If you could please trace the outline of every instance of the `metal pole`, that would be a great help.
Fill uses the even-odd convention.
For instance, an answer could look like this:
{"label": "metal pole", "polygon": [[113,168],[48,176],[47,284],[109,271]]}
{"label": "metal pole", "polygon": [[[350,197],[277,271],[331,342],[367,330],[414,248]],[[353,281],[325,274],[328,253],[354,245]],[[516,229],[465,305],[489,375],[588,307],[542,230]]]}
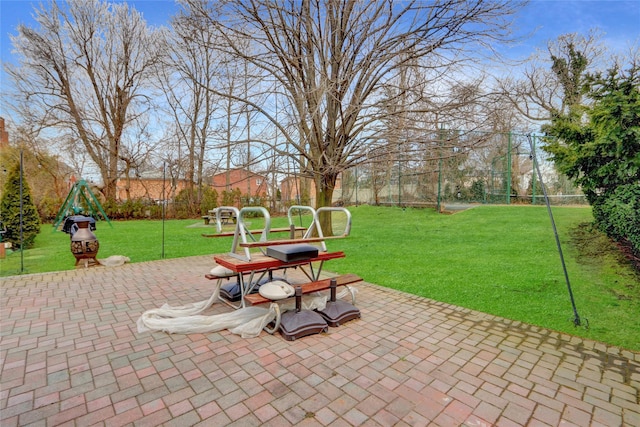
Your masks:
{"label": "metal pole", "polygon": [[[538,164],[536,161],[536,169],[541,187],[543,192],[548,213],[554,233],[555,239],[561,262],[568,291],[574,314],[573,322],[574,326],[581,326],[581,320],[577,310],[566,266],[564,259],[560,241],[553,215],[550,205],[548,195],[543,181],[541,172]],[[527,135],[533,154],[533,143],[531,135]]]}
{"label": "metal pole", "polygon": [[440,152],[439,161],[438,177],[437,198],[437,212],[440,213],[441,211],[441,191],[442,171],[442,164],[443,160]]}
{"label": "metal pole", "polygon": [[358,168],[356,165],[355,170],[355,190],[356,202],[356,206],[358,206]]}
{"label": "metal pole", "polygon": [[398,206],[401,206],[401,195],[402,191],[401,186],[401,163],[400,156],[399,154],[398,161]]}
{"label": "metal pole", "polygon": [[20,173],[19,177],[20,209],[20,246],[21,268],[20,270],[22,274],[24,271],[24,259],[23,242],[24,226],[23,222],[24,216],[23,191],[23,151],[21,148],[20,153]]}
{"label": "metal pole", "polygon": [[441,194],[442,172],[442,166],[443,162],[442,153],[443,137],[444,131],[443,125],[441,125],[439,130],[439,134],[438,138],[439,142],[439,163],[438,176],[437,199],[437,212],[440,213],[441,211]]}
{"label": "metal pole", "polygon": [[161,258],[164,259],[165,257],[165,219],[166,213],[165,215],[166,195],[165,191],[166,189],[166,160],[163,164],[163,176],[162,199],[162,247]]}
{"label": "metal pole", "polygon": [[386,174],[387,180],[387,184],[388,196],[387,194],[388,203],[391,204],[392,202],[392,191],[391,186],[392,176],[392,172],[391,161],[389,162],[389,166],[390,167],[386,168],[387,173]]}
{"label": "metal pole", "polygon": [[511,195],[511,191],[512,159],[511,155],[512,147],[512,141],[511,139],[512,135],[509,131],[508,138],[507,162],[506,185],[506,203],[510,205]]}
{"label": "metal pole", "polygon": [[532,205],[536,204],[536,163],[537,160],[535,150],[536,145],[535,142],[536,137],[535,134],[532,138],[532,149],[531,153],[533,170],[532,168]]}

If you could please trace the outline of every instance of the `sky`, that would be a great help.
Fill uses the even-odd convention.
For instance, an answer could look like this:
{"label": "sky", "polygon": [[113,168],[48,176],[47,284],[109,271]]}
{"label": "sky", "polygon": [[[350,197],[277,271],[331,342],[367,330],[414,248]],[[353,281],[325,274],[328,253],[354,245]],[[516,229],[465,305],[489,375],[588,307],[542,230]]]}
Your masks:
{"label": "sky", "polygon": [[587,35],[592,28],[599,28],[604,34],[603,41],[614,51],[620,52],[626,50],[631,43],[640,43],[640,0],[596,0],[571,1],[555,0],[532,0],[518,15],[515,22],[517,34],[526,34],[534,32],[530,38],[522,43],[521,52],[531,53],[535,48],[545,49],[547,41],[556,39],[560,34],[576,33]]}
{"label": "sky", "polygon": [[[604,33],[604,42],[614,50],[622,50],[633,41],[640,43],[640,0],[583,0],[579,1],[559,0],[532,0],[520,12],[515,21],[514,34],[523,35],[534,33],[531,37],[506,52],[510,55],[524,58],[536,48],[544,48],[547,41],[555,39],[562,34],[577,32],[586,35],[591,28],[599,27]],[[34,5],[36,8],[41,1],[23,0],[0,0],[0,42],[2,62],[13,60],[11,42],[8,35],[16,33],[16,29],[19,24],[35,25],[32,17]],[[154,25],[162,25],[167,23],[178,8],[174,0],[128,0],[128,2],[141,12],[148,23]]]}
{"label": "sky", "polygon": [[[640,0],[581,0],[577,1],[561,0],[532,0],[521,12],[516,20],[517,30],[521,35],[536,30],[535,35],[523,46],[544,46],[545,40],[554,39],[561,34],[575,32],[586,34],[590,28],[599,27],[606,33],[606,41],[617,46],[623,44],[627,41],[637,39],[640,34]],[[39,4],[41,0],[0,0],[0,23],[2,42],[2,61],[7,60],[12,53],[8,34],[14,34],[19,23],[33,24],[32,15],[34,6]],[[174,0],[126,0],[130,4],[142,13],[147,22],[154,25],[161,25],[167,23],[172,15],[179,9]],[[120,3],[125,0],[115,0]]]}

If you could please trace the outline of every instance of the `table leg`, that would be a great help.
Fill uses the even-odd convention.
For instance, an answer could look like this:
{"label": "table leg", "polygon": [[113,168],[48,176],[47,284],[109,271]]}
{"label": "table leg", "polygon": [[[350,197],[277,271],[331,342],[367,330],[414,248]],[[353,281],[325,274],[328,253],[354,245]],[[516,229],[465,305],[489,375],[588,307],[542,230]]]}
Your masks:
{"label": "table leg", "polygon": [[[253,291],[253,289],[257,283],[263,279],[267,271],[260,271],[262,272],[254,271],[250,271],[248,283],[244,281],[243,275],[239,276],[243,278],[239,282],[241,293],[241,302],[244,309],[245,305],[244,297]],[[257,273],[259,273],[258,280],[255,279]]]}
{"label": "table leg", "polygon": [[308,263],[309,272],[305,271],[304,266],[301,266],[301,268],[304,273],[311,281],[315,281],[319,280],[322,270],[324,262],[325,261],[319,261],[319,265],[317,271],[314,271],[313,263]]}

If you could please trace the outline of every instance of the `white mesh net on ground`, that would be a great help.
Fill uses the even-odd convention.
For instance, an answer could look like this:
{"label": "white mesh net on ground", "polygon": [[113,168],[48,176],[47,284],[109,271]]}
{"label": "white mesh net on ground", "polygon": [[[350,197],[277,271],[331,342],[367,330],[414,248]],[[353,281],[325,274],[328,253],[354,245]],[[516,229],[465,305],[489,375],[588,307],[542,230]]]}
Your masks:
{"label": "white mesh net on ground", "polygon": [[[245,307],[229,312],[212,315],[202,315],[201,313],[214,304],[221,301],[219,297],[220,291],[220,283],[217,283],[213,293],[209,299],[202,301],[179,306],[172,306],[165,304],[159,308],[148,310],[141,315],[137,322],[138,332],[159,331],[182,334],[215,332],[227,329],[231,332],[246,338],[256,337],[268,325],[276,318],[278,306],[281,313],[283,312],[296,309],[295,299],[293,298],[271,303],[268,308],[260,307]],[[325,308],[328,296],[317,293],[302,296],[302,310],[321,310]],[[336,297],[341,298],[355,292],[354,288],[342,290]]]}

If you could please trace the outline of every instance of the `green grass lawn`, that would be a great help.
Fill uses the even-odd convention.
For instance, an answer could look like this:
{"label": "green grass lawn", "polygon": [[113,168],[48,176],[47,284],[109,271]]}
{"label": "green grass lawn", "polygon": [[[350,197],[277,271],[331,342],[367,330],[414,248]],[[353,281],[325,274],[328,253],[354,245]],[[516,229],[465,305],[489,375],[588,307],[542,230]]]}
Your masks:
{"label": "green grass lawn", "polygon": [[[488,313],[640,351],[640,280],[627,264],[619,259],[608,240],[584,225],[592,220],[590,208],[563,207],[554,208],[554,216],[557,223],[578,312],[583,323],[589,322],[590,329],[573,327],[573,312],[546,207],[516,206],[481,206],[452,215],[439,215],[432,210],[388,208],[362,206],[350,208],[353,218],[351,236],[346,239],[327,241],[329,250],[344,250],[346,259],[331,261],[326,268],[341,273],[357,273],[369,282]],[[134,262],[161,259],[164,233],[164,258],[170,258],[228,252],[231,238],[203,238],[200,234],[213,232],[213,227],[204,228],[201,220],[176,220],[163,223],[159,221],[114,222],[112,227],[100,221],[96,233],[100,241],[99,259],[114,255],[126,255]],[[74,259],[69,250],[69,235],[51,231],[51,226],[44,226],[36,241],[36,248],[24,252],[24,271],[30,273],[74,268]],[[5,276],[20,273],[20,254],[16,251],[0,262],[0,275]],[[286,225],[286,218],[273,218],[273,227]]]}

